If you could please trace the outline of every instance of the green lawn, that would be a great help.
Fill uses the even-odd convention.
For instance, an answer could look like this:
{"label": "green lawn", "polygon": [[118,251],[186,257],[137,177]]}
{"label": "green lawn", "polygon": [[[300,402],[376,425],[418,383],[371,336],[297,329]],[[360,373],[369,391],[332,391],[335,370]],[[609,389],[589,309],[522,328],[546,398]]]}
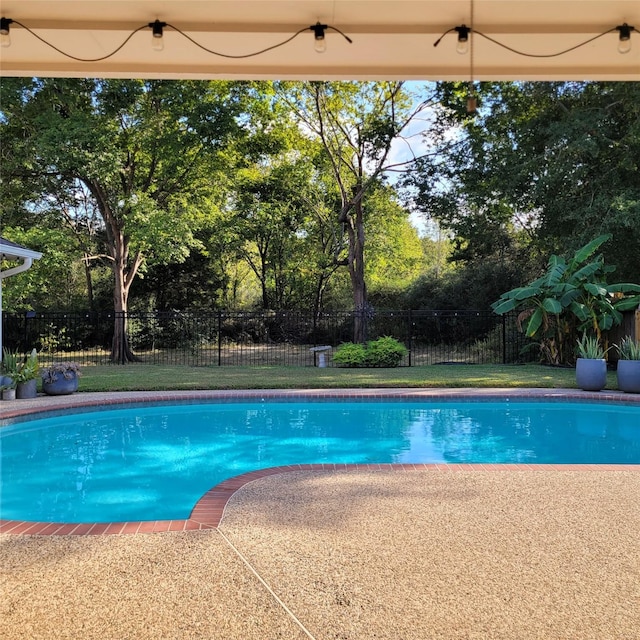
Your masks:
{"label": "green lawn", "polygon": [[[389,387],[504,387],[576,388],[574,369],[546,367],[539,365],[438,365],[384,369],[351,369],[278,366],[234,367],[197,367],[132,364],[83,367],[79,391],[185,390],[208,389],[356,388]],[[616,389],[615,372],[608,373],[607,389]]]}

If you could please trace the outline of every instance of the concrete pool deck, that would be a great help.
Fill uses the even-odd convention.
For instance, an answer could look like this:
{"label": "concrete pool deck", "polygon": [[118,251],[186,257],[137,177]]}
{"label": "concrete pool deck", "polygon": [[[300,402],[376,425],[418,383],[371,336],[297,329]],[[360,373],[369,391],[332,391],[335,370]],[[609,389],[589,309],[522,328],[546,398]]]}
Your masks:
{"label": "concrete pool deck", "polygon": [[[637,640],[640,618],[640,465],[580,466],[440,465],[427,469],[298,470],[259,477],[231,493],[220,526],[208,530],[168,532],[151,535],[0,535],[0,638],[102,638],[190,638],[240,640],[280,638],[426,640],[454,639]],[[439,390],[346,390],[343,397],[425,397],[489,397],[507,392],[511,397],[613,399],[636,404],[640,398],[611,392],[592,394],[562,390]],[[15,402],[31,412],[93,400],[110,403],[112,397],[131,402],[139,394],[79,394],[73,397]],[[187,392],[194,399],[239,395]],[[175,399],[175,394],[143,394],[151,400]]]}

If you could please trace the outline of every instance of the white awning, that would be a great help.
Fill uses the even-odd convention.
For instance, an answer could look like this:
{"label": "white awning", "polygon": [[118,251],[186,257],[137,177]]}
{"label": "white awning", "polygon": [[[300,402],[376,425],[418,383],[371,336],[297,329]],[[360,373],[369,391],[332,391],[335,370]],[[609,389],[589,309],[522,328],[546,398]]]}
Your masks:
{"label": "white awning", "polygon": [[[274,79],[373,79],[460,80],[477,79],[510,80],[640,80],[640,0],[156,0],[2,0],[2,16],[10,20],[10,47],[1,49],[0,74],[10,76],[29,76]],[[473,27],[470,53],[456,54],[457,32],[449,32],[435,48],[433,43],[449,30],[462,25]],[[354,41],[350,43],[336,30],[326,29],[326,52],[314,51],[314,32],[308,28],[318,22],[340,30]],[[163,51],[152,49],[152,31],[147,24],[158,20],[169,24],[163,30]],[[258,55],[246,57],[227,57],[210,54],[188,40],[185,35],[207,48],[231,56],[245,56],[281,43],[302,29],[301,33],[289,42]],[[626,25],[636,28],[630,32],[631,51],[619,54],[620,34],[616,27]],[[101,58],[118,48],[130,36],[118,53],[97,62],[76,61],[51,48],[55,47],[76,58]]]}

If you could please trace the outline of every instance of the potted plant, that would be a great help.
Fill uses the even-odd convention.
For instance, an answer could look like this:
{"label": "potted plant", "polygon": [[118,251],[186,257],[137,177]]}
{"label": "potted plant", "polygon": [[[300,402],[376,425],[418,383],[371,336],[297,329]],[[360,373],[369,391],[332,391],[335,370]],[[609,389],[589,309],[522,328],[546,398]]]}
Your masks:
{"label": "potted plant", "polygon": [[39,367],[36,349],[33,349],[23,362],[17,366],[17,370],[13,377],[16,387],[16,398],[21,399],[26,399],[35,398],[37,394],[37,379],[39,371]]}
{"label": "potted plant", "polygon": [[10,377],[3,377],[2,384],[0,384],[0,396],[2,400],[16,400],[16,393],[15,384]]}
{"label": "potted plant", "polygon": [[2,391],[2,399],[15,399],[15,381],[14,379],[17,373],[18,364],[17,359],[17,354],[12,352],[5,348],[3,348],[2,371],[2,375],[0,375],[0,387]]}
{"label": "potted plant", "polygon": [[626,336],[621,340],[620,345],[615,345],[619,355],[619,359],[617,365],[617,377],[619,390],[626,392],[636,393],[640,393],[640,342],[634,340],[630,336]]}
{"label": "potted plant", "polygon": [[43,392],[49,395],[66,395],[74,393],[78,387],[78,379],[81,375],[80,370],[80,365],[75,362],[59,362],[53,364],[42,371],[41,375],[43,383]]}
{"label": "potted plant", "polygon": [[606,386],[606,382],[607,366],[605,358],[607,350],[603,348],[598,337],[593,336],[589,336],[585,333],[577,342],[578,357],[576,361],[576,381],[579,388],[589,391],[599,391]]}

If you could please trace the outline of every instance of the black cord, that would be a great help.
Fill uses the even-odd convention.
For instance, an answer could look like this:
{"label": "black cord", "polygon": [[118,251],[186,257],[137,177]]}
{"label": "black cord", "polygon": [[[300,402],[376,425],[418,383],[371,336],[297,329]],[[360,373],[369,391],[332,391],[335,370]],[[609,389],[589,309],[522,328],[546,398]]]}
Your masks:
{"label": "black cord", "polygon": [[[281,42],[257,51],[245,54],[234,55],[222,53],[208,48],[201,44],[181,30],[170,23],[164,23],[163,27],[171,28],[202,50],[213,55],[226,58],[239,59],[254,57],[283,46],[291,41],[306,31],[313,30],[313,26],[303,28]],[[17,20],[13,20],[12,23],[18,25],[27,31],[37,39],[57,52],[66,57],[81,62],[98,62],[110,58],[121,50],[135,34],[144,29],[149,28],[150,24],[145,24],[133,30],[118,47],[106,55],[95,58],[83,58],[67,53],[49,42],[25,25]],[[335,31],[341,35],[351,44],[353,40],[336,27],[326,25],[326,28]]]}
{"label": "black cord", "polygon": [[107,55],[96,58],[89,59],[77,57],[67,53],[60,49],[43,38],[33,31],[28,27],[17,20],[13,20],[13,24],[19,25],[40,41],[62,55],[71,59],[82,62],[98,62],[110,58],[122,49],[135,34],[143,29],[148,28],[147,24],[137,28],[130,34],[126,38],[116,49]]}
{"label": "black cord", "polygon": [[555,53],[547,54],[534,54],[523,52],[504,44],[481,32],[476,31],[474,32],[489,41],[511,52],[521,56],[533,58],[550,58],[560,56],[575,50],[592,42],[616,30],[615,27],[566,49]]}
{"label": "black cord", "polygon": [[[511,52],[521,56],[535,58],[549,58],[563,55],[579,48],[617,30],[617,26],[590,38],[573,46],[558,52],[549,54],[535,54],[524,52],[504,44],[493,38],[477,30],[473,30],[474,33],[499,46]],[[438,46],[441,40],[448,34],[457,29],[454,27],[444,32],[433,44],[434,47]],[[635,31],[634,27],[630,27],[630,29]]]}

